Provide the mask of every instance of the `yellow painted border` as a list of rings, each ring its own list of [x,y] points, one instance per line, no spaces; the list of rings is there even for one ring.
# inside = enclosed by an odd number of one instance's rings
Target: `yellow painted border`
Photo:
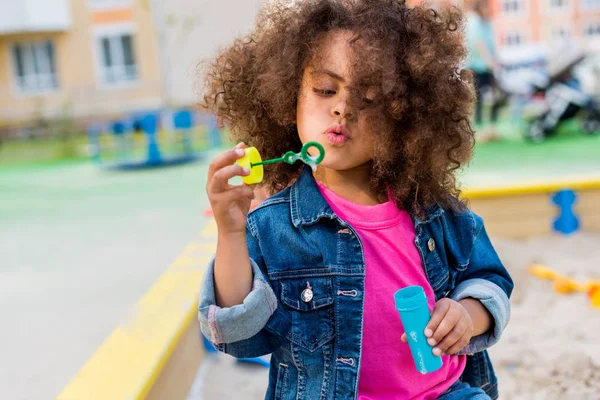
[[[131,317],[117,327],[65,388],[57,398],[59,400],[70,400],[143,399],[147,396],[169,360],[182,336],[189,326],[196,320],[199,289],[205,267],[216,248],[216,225],[212,219],[196,240],[188,246],[137,304]]]
[[[467,188],[463,190],[462,197],[469,198],[483,198],[531,194],[552,193],[563,189],[580,190],[585,190],[600,189],[600,178],[588,179],[557,180],[544,183],[530,185],[526,184],[506,186],[495,186],[476,188]]]

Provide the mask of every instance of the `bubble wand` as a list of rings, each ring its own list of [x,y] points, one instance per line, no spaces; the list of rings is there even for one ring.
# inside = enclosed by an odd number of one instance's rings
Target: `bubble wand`
[[[325,153],[323,146],[316,142],[307,142],[302,147],[300,153],[295,153],[291,151],[286,152],[282,157],[263,161],[258,150],[254,147],[249,147],[244,149],[245,155],[236,161],[237,164],[250,170],[250,174],[242,177],[243,182],[250,185],[262,182],[264,175],[264,165],[273,164],[279,162],[284,162],[291,165],[299,160],[310,166],[314,170],[319,163],[324,159]],[[319,151],[319,156],[311,156],[308,152],[309,149],[314,147]]]

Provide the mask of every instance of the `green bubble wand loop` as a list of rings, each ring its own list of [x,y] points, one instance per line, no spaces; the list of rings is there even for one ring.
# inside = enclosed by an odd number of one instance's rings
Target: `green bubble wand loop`
[[[273,164],[279,162],[284,162],[291,165],[292,164],[299,160],[310,166],[319,164],[323,159],[325,155],[324,149],[322,145],[316,142],[308,142],[303,145],[299,153],[295,153],[291,151],[286,152],[282,157],[269,160],[265,160],[257,163],[251,163],[251,168],[259,165],[264,165]],[[314,147],[319,151],[319,155],[315,157],[316,156],[311,156],[308,152],[309,149]]]

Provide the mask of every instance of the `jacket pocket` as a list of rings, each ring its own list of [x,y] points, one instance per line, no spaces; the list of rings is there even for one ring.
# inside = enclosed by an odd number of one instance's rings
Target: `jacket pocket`
[[[443,226],[443,230],[444,242],[448,264],[455,270],[461,272],[465,270],[468,266],[474,246],[475,234],[476,229],[474,217],[470,211],[451,215],[448,217]]]
[[[291,316],[292,326],[288,335],[288,339],[295,344],[312,352],[331,340],[334,334],[334,300],[333,285],[331,277],[316,277],[286,279],[281,281],[281,303]]]

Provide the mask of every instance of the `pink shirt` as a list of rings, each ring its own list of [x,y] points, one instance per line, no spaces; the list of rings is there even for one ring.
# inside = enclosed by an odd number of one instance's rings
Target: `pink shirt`
[[[393,200],[374,206],[359,205],[342,198],[320,184],[321,192],[335,213],[352,226],[359,236],[363,245],[366,269],[364,303],[363,333],[358,396],[358,400],[407,399],[429,400],[435,399],[449,388],[462,374],[466,361],[466,356],[444,356],[442,369],[426,375],[417,372],[408,345],[399,340],[404,331],[393,297],[396,291],[409,285],[418,285],[423,287],[428,298],[429,309],[434,309],[434,293],[425,275],[420,256],[414,242],[415,234],[413,223],[409,213],[398,209]]]

